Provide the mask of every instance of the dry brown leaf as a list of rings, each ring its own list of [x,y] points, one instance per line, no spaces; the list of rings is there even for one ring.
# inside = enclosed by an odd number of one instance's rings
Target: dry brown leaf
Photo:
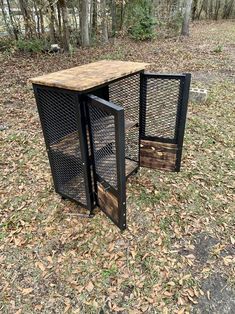
[[[162,294],[165,296],[170,297],[174,294],[172,292],[166,291]]]
[[[27,295],[31,293],[33,290],[33,288],[24,288],[23,290],[22,288],[22,293],[23,295]]]
[[[90,292],[94,289],[94,286],[92,282],[91,281],[87,284],[86,289],[89,293]]]
[[[185,303],[184,299],[182,297],[178,297],[177,303],[180,305],[184,305]]]
[[[190,259],[195,259],[195,255],[191,254],[185,256],[187,257],[185,258]]]
[[[209,289],[206,293],[208,300],[210,300],[210,292]]]
[[[71,304],[66,304],[66,306],[64,310],[64,313],[67,313],[71,307]]]
[[[164,307],[162,310],[162,314],[168,314],[169,312],[167,307]]]
[[[189,288],[186,290],[191,297],[194,297],[195,293],[194,295],[194,290]]]
[[[46,268],[43,263],[38,261],[39,262],[35,262],[35,266],[40,269],[40,270],[44,272],[46,269]]]
[[[47,256],[47,259],[52,265],[53,261],[53,260],[51,256]]]
[[[171,281],[167,283],[167,284],[171,286],[175,286],[175,282]]]
[[[198,304],[198,302],[194,300],[191,296],[187,295],[189,296],[187,296],[190,301],[194,304]]]

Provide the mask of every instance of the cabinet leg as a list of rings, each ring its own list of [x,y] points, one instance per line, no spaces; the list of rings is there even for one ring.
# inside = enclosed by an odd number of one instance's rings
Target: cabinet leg
[[[91,209],[89,214],[89,218],[93,218],[95,216],[94,211],[94,209]]]

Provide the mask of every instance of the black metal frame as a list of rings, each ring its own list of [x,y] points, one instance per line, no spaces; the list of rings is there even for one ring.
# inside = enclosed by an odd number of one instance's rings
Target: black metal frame
[[[95,181],[95,190],[97,202],[99,204],[97,189],[97,182],[99,182],[108,190],[117,197],[118,202],[119,218],[118,224],[113,218],[113,217],[106,212],[104,213],[123,231],[126,227],[126,188],[125,165],[125,143],[124,116],[124,109],[110,102],[98,97],[94,95],[88,94],[86,97],[86,111],[88,115],[89,127],[91,144],[91,152],[93,168],[93,173]],[[94,157],[93,132],[91,128],[89,109],[89,105],[92,105],[96,107],[113,115],[115,120],[115,133],[116,155],[117,179],[117,190],[113,186],[97,173]]]
[[[65,198],[72,200],[85,207],[92,212],[96,205],[99,204],[97,189],[97,182],[101,182],[118,200],[119,216],[119,221],[117,224],[111,216],[106,213],[113,222],[123,231],[126,227],[126,181],[129,176],[137,172],[140,165],[140,149],[138,162],[136,168],[126,176],[125,169],[125,134],[124,109],[109,101],[109,85],[116,82],[138,74],[140,75],[139,98],[140,107],[139,108],[139,145],[141,140],[160,141],[164,143],[171,143],[177,145],[177,150],[175,168],[176,171],[180,171],[183,142],[189,94],[189,90],[191,75],[187,73],[179,75],[144,73],[144,71],[139,71],[124,77],[96,87],[82,93],[70,90],[34,84],[33,87],[40,118],[48,156],[55,188],[55,191]],[[86,201],[86,205],[59,191],[58,184],[52,157],[49,140],[44,125],[44,119],[38,95],[39,88],[48,91],[58,91],[72,95],[76,109],[77,129],[79,135],[79,142],[82,161],[85,187]],[[146,120],[146,92],[144,88],[147,84],[148,78],[173,79],[180,80],[180,88],[181,92],[178,101],[176,129],[174,139],[146,136],[145,132]],[[93,137],[89,111],[89,105],[91,103],[99,108],[110,113],[114,116],[115,126],[115,136],[117,169],[117,189],[108,183],[97,173],[94,155]]]
[[[73,96],[77,115],[77,121],[78,131],[80,134],[84,134],[86,120],[85,117],[85,113],[81,97],[78,93],[69,90],[53,87],[46,86],[35,84],[33,84],[34,93],[41,124],[47,152],[51,170],[55,189],[56,193],[60,194],[63,198],[71,200],[88,209],[91,213],[95,206],[94,201],[93,194],[91,193],[92,189],[91,187],[92,185],[90,172],[89,167],[89,163],[87,162],[88,158],[88,144],[86,140],[85,140],[83,136],[79,136],[79,141],[81,152],[83,169],[84,173],[84,178],[86,198],[86,204],[76,200],[60,191],[59,192],[57,178],[55,171],[55,167],[53,162],[52,155],[48,138],[48,135],[45,129],[44,122],[44,117],[39,98],[38,94],[38,90],[53,91],[59,91]]]
[[[177,149],[175,169],[176,173],[180,171],[182,153],[184,136],[189,95],[189,90],[191,79],[191,73],[178,74],[168,74],[150,73],[146,72],[141,74],[140,103],[140,134],[139,139],[153,141],[158,141],[164,143],[169,143],[177,145]],[[177,109],[175,135],[173,139],[154,136],[146,136],[146,111],[147,107],[146,100],[146,95],[147,81],[149,78],[167,80],[180,80],[180,90]]]

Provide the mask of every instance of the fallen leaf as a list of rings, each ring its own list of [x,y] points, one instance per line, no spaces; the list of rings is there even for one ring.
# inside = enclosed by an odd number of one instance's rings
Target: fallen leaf
[[[40,270],[44,272],[46,269],[46,268],[42,262],[36,262],[35,265],[36,267],[40,269]]]
[[[26,288],[22,289],[22,291],[23,295],[27,295],[31,293],[33,290],[33,288]]]
[[[90,281],[86,287],[86,289],[89,293],[90,292],[94,289],[94,286],[92,282]]]

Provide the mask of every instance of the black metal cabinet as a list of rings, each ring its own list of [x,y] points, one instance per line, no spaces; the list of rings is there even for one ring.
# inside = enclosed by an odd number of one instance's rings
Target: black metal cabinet
[[[74,200],[91,211],[98,205],[105,213],[120,229],[126,229],[126,180],[133,173],[137,171],[140,166],[179,172],[180,168],[191,74],[171,75],[153,74],[140,71],[120,79],[103,85],[86,92],[81,92],[55,87],[43,86],[39,84],[33,84],[37,104],[49,159],[56,192],[66,198]]]

